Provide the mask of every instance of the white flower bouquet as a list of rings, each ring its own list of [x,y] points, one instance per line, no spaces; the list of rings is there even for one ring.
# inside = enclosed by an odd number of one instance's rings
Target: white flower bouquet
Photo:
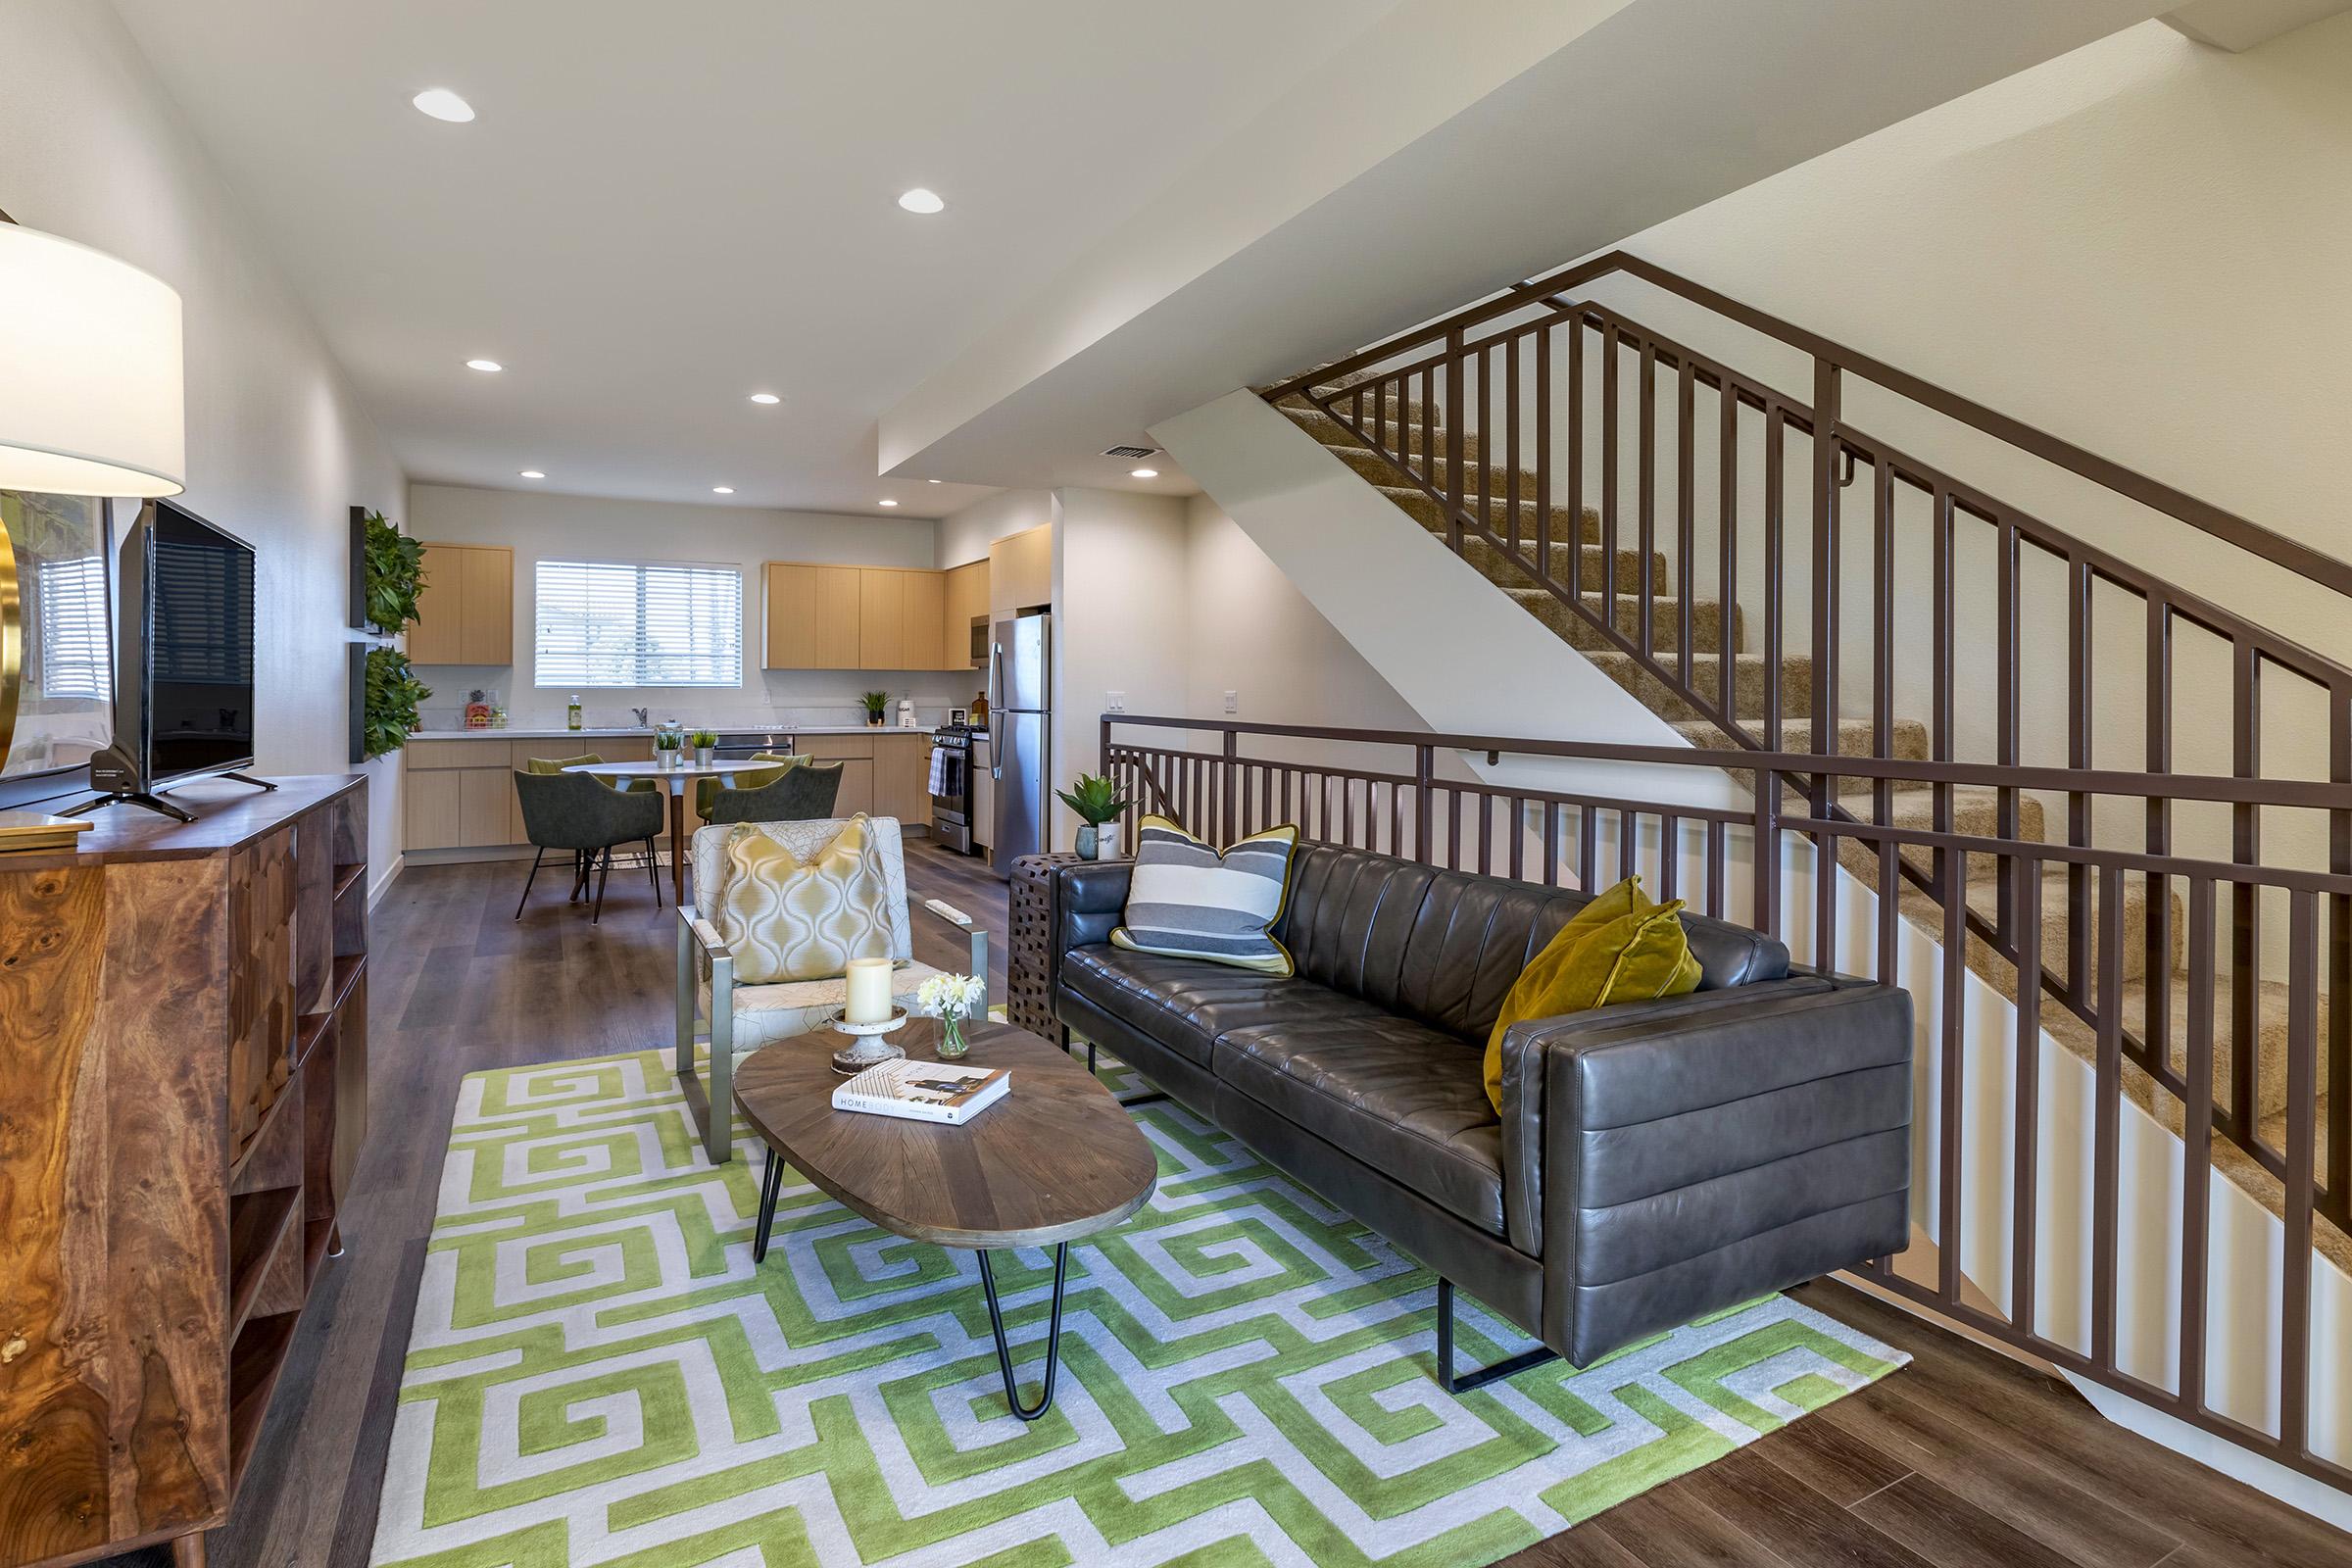
[[[916,1002],[921,1010],[942,1020],[944,1028],[937,1054],[944,1058],[960,1056],[969,1049],[962,1030],[963,1020],[972,1016],[985,1001],[986,983],[982,977],[944,973],[927,978],[917,989]]]

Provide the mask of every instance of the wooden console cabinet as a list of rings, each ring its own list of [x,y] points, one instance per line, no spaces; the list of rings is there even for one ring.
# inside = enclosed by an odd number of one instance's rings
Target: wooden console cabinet
[[[364,777],[284,777],[273,792],[213,780],[173,793],[199,819],[186,825],[125,806],[102,810],[76,853],[0,856],[0,1568],[71,1563],[170,1540],[178,1564],[203,1562],[201,1534],[227,1519],[310,1292],[330,1252],[367,1124],[368,796]]]

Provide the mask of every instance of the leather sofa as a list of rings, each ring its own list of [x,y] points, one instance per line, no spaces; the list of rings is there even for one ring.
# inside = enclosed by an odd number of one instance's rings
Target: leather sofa
[[[1704,979],[1691,995],[1515,1024],[1504,1039],[1504,1102],[1499,1116],[1483,1089],[1483,1048],[1510,984],[1587,895],[1304,842],[1277,934],[1298,959],[1293,978],[1118,950],[1106,940],[1120,919],[1132,864],[1110,861],[1054,866],[1044,986],[1059,1020],[1440,1274],[1440,1373],[1449,1390],[1506,1375],[1549,1354],[1540,1350],[1465,1378],[1452,1368],[1452,1287],[1458,1285],[1576,1366],[1703,1315],[1907,1247],[1913,1036],[1909,994],[1894,986],[1794,970],[1781,943],[1732,923],[1684,916]]]

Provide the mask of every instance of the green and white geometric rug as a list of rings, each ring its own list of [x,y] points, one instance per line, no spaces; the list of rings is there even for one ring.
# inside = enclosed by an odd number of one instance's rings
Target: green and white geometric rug
[[[1072,1247],[1060,1381],[1052,1412],[1031,1427],[1007,1414],[973,1257],[881,1233],[789,1175],[765,1266],[749,1257],[760,1156],[756,1141],[724,1168],[705,1163],[662,1051],[469,1075],[460,1097],[386,1468],[372,1562],[455,1568],[783,1568],[787,1565],[1410,1564],[1484,1565],[1746,1443],[1895,1369],[1901,1354],[1787,1298],[1768,1298],[1578,1371],[1555,1363],[1456,1399],[1433,1383],[1435,1277],[1198,1118],[1164,1101],[1134,1111],[1161,1161],[1156,1195],[1127,1225]],[[1024,1389],[1038,1376],[1052,1274],[1042,1251],[999,1259]],[[1457,1338],[1482,1364],[1529,1343],[1464,1297]]]

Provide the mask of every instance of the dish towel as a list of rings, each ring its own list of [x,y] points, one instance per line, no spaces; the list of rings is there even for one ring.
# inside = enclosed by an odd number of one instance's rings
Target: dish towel
[[[948,794],[950,760],[947,748],[934,746],[930,752],[928,793],[936,798]]]

